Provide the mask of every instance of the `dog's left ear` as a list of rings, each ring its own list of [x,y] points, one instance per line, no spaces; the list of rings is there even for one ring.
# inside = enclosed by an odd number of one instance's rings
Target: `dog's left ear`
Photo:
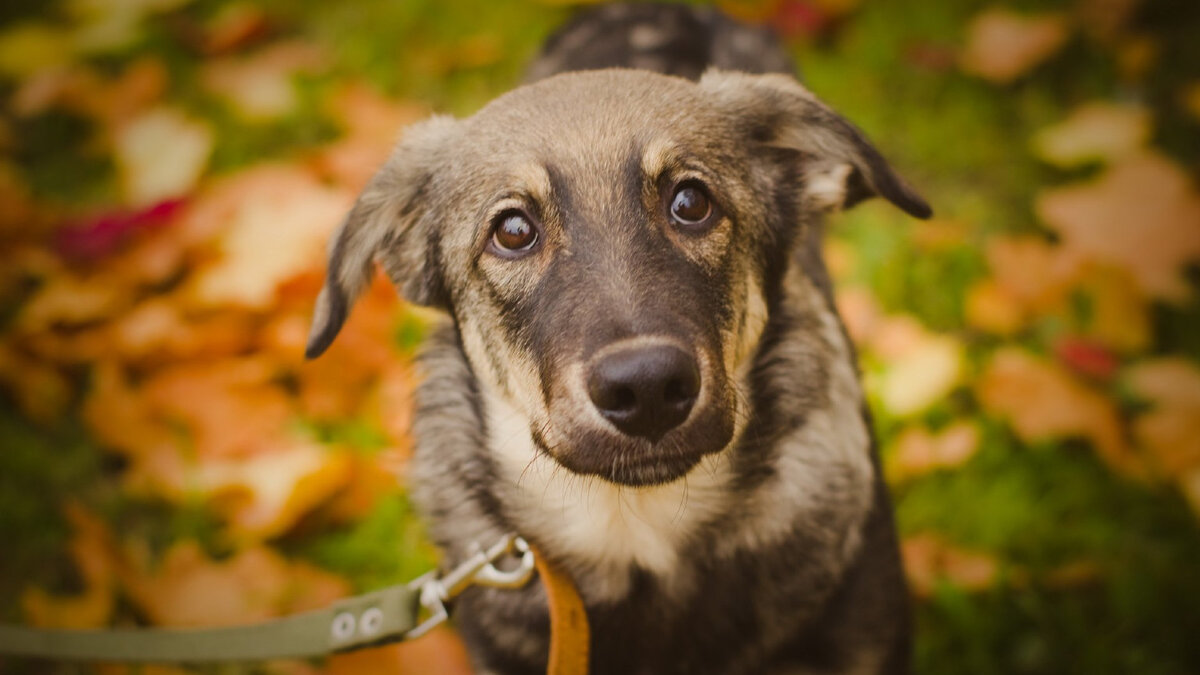
[[[372,178],[331,240],[326,282],[317,299],[305,354],[307,358],[317,358],[330,346],[342,327],[354,302],[370,280],[377,260],[405,298],[411,303],[442,308],[448,306],[447,295],[441,281],[435,247],[431,245],[436,221],[431,204],[430,186],[438,159],[446,154],[448,140],[458,131],[458,121],[448,117],[435,117],[409,128],[387,162]]]
[[[745,120],[769,145],[797,150],[804,155],[804,178],[809,199],[817,207],[826,209],[845,208],[871,196],[881,196],[912,216],[924,219],[932,216],[932,208],[892,168],[858,128],[827,106],[791,76],[779,74],[754,75],[710,69],[700,80],[699,86],[733,114]]]

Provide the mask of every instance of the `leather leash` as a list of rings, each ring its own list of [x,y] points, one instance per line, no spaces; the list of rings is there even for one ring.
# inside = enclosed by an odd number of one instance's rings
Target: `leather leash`
[[[550,647],[547,675],[581,675],[588,672],[590,641],[590,630],[584,604],[573,582],[561,569],[554,565],[539,553],[535,558],[536,566],[546,592],[551,624]]]
[[[341,600],[324,609],[255,624],[209,629],[44,630],[0,624],[0,654],[66,660],[138,663],[202,663],[314,657],[378,646],[418,637],[448,618],[445,603],[473,584],[510,589],[525,586],[537,568],[545,584],[551,616],[551,645],[548,675],[586,674],[589,636],[584,605],[569,577],[533,553],[523,538],[508,534],[486,551],[480,551],[443,576],[432,571],[412,582]],[[500,571],[492,563],[509,554],[519,555],[519,566],[511,571]]]

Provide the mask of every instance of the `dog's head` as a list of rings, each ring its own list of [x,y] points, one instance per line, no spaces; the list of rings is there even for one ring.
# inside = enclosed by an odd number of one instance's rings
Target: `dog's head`
[[[475,376],[527,418],[535,444],[572,472],[599,476],[622,485],[644,485],[672,481],[730,443],[745,403],[736,395],[735,379],[754,354],[798,234],[817,214],[879,194],[914,216],[928,217],[929,206],[899,179],[859,131],[788,76],[710,72],[697,83],[642,71],[612,70],[565,74],[517,89],[463,121],[437,117],[412,128],[363,193],[333,240],[327,282],[318,300],[307,354],[313,358],[329,347],[377,260],[409,301],[451,313]]]

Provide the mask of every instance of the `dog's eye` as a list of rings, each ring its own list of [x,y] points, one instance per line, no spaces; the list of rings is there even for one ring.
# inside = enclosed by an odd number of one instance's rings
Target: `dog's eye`
[[[538,231],[525,214],[518,211],[506,211],[495,218],[492,238],[492,242],[498,250],[510,254],[530,251],[538,242]]]
[[[710,197],[702,185],[694,181],[687,181],[680,184],[675,190],[669,208],[671,217],[676,223],[684,225],[695,225],[700,224],[707,220],[713,211]]]

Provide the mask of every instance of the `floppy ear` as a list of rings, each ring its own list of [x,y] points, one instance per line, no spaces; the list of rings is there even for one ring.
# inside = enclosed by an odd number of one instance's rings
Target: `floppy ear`
[[[333,341],[347,318],[351,306],[371,279],[374,261],[378,260],[407,301],[423,305],[446,306],[448,302],[442,285],[432,238],[434,222],[431,216],[429,186],[433,177],[433,165],[458,127],[457,121],[448,117],[436,117],[409,128],[389,159],[370,181],[331,240],[326,282],[317,299],[305,355],[310,359],[321,355]]]
[[[823,208],[845,208],[871,196],[882,196],[910,215],[924,219],[932,216],[932,210],[925,200],[900,178],[858,128],[823,103],[791,76],[779,74],[754,75],[710,69],[698,84],[732,112],[754,126],[756,133],[764,134],[769,145],[796,150],[804,154],[804,177],[808,196],[816,206]]]

